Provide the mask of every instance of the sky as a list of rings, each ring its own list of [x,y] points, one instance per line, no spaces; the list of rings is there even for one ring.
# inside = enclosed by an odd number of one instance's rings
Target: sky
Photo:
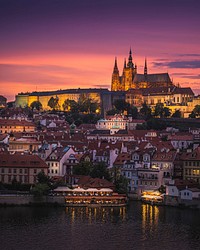
[[[200,0],[175,0],[171,1],[161,0],[41,0],[0,0],[0,95],[6,96],[9,101],[14,100],[16,94],[20,92],[45,91],[72,88],[110,88],[115,56],[117,58],[119,70],[122,74],[124,58],[127,58],[131,46],[133,54],[133,62],[137,64],[138,73],[143,73],[145,56],[147,58],[148,68],[148,73],[169,73],[175,84],[179,84],[183,87],[192,87],[196,94],[200,92]]]

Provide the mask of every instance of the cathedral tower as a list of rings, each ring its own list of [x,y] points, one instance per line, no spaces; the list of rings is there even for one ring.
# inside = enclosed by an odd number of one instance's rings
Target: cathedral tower
[[[117,58],[115,58],[114,68],[113,71],[112,76],[111,91],[116,91],[120,90],[120,81],[119,72],[117,64]]]

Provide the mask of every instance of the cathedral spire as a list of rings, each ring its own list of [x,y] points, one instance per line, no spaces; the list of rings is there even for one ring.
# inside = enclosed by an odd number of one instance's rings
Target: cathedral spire
[[[130,47],[130,49],[128,61],[127,67],[132,68],[134,67],[132,60],[132,51]]]
[[[113,73],[119,73],[118,67],[117,64],[117,57],[115,57],[115,60]]]
[[[145,60],[144,73],[145,77],[147,74],[147,61],[145,56]]]

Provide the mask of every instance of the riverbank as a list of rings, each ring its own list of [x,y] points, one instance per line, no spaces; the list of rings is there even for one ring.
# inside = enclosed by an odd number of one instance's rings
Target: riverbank
[[[14,195],[8,194],[10,195],[0,195],[0,206],[30,206],[34,205],[41,206],[45,205],[58,206],[65,206],[65,198],[62,196],[46,196],[36,197],[32,195]]]

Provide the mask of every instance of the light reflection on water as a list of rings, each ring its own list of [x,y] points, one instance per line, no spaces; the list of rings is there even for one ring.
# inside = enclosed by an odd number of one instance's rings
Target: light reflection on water
[[[51,208],[45,207],[41,208],[35,207],[20,207],[0,208],[0,249],[4,250],[15,249],[30,249],[51,249],[84,250],[101,249],[105,250],[122,249],[155,249],[182,249],[180,250],[200,249],[200,211],[185,210],[169,207],[160,207],[143,204],[139,202],[131,202],[128,207],[114,208],[84,207]]]

